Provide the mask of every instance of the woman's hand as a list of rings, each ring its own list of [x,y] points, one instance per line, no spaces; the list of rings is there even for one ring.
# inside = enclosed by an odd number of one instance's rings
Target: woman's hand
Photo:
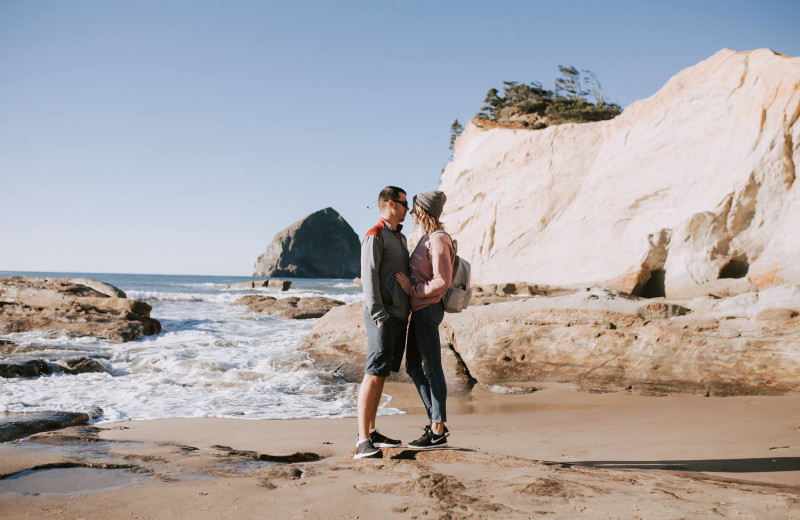
[[[411,289],[412,283],[408,276],[401,272],[396,272],[396,279],[398,283],[406,294],[409,295],[411,294]]]

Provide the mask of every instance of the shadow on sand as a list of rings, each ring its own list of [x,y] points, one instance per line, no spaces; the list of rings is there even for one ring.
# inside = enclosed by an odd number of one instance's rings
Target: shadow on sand
[[[569,462],[548,462],[547,465],[574,466],[582,466],[613,469],[633,469],[674,470],[704,472],[757,473],[793,471],[800,471],[800,457],[768,457],[766,458],[716,459],[698,460],[666,460],[644,461],[591,461]]]
[[[417,460],[424,459],[430,461],[436,460],[444,462],[450,462],[458,459],[464,454],[471,453],[475,453],[475,449],[444,447],[443,448],[423,450],[416,450],[401,448],[397,448],[386,450],[384,457],[397,460]]]

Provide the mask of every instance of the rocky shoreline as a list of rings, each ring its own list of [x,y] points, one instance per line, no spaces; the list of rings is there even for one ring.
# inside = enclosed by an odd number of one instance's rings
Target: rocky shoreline
[[[72,338],[91,337],[118,342],[131,341],[143,336],[157,334],[161,331],[161,323],[150,316],[151,306],[143,301],[128,299],[125,293],[112,285],[86,278],[52,278],[15,276],[0,279],[0,334],[42,330],[47,337],[66,335]],[[45,343],[33,346],[22,346],[9,339],[0,340],[0,353],[3,361],[0,365],[0,378],[32,378],[57,374],[73,375],[96,372],[110,372],[103,355],[84,348],[77,344],[67,349],[49,346]],[[88,413],[81,413],[50,410],[31,412],[8,412],[0,414],[0,443],[38,433],[87,423],[103,414],[99,407]]]
[[[130,341],[145,335],[159,334],[161,328],[160,321],[150,317],[151,306],[143,301],[128,299],[124,292],[108,284],[83,278],[48,278],[16,276],[0,278],[0,334],[41,330],[54,335],[66,334],[73,337],[89,336],[121,342]]]
[[[493,293],[494,303],[485,304],[480,298],[463,313],[446,315],[441,330],[443,362],[449,387],[462,392],[476,384],[499,391],[519,383],[551,382],[572,383],[587,391],[612,391],[627,390],[658,394],[678,392],[723,396],[734,395],[781,395],[800,391],[800,355],[795,347],[800,339],[800,286],[789,285],[723,298],[707,296],[690,300],[646,299],[607,289],[593,288],[555,297],[503,296]],[[334,308],[316,323],[302,345],[313,359],[351,381],[360,381],[366,337],[363,322],[363,303]]]
[[[800,356],[795,347],[800,337],[800,285],[786,285],[736,294],[750,287],[737,280],[738,285],[716,284],[689,300],[648,299],[604,288],[563,288],[523,283],[474,286],[472,306],[460,314],[447,314],[441,330],[443,362],[451,392],[467,392],[476,385],[502,392],[512,387],[529,388],[540,382],[572,383],[587,391],[638,391],[648,393],[684,392],[711,395],[777,395],[795,393],[800,389]],[[120,289],[94,280],[26,277],[0,278],[0,333],[36,330],[77,337],[88,336],[124,342],[161,331],[160,323],[149,315],[151,308],[146,302],[128,299]],[[364,349],[363,302],[349,304],[325,297],[284,298],[250,294],[234,302],[255,313],[286,319],[320,318],[300,345],[317,364],[335,375],[355,383],[361,380]],[[3,340],[0,349],[6,356],[0,366],[0,377],[33,377],[58,373],[108,372],[105,361],[75,350],[66,355],[61,350],[46,356],[47,346],[36,347],[36,357],[31,359],[32,352],[23,352],[10,340]],[[407,381],[404,372],[392,380]]]
[[[422,453],[402,448],[384,450],[381,460],[352,460],[354,419],[300,420],[173,419],[90,425],[103,411],[15,413],[0,414],[0,487],[10,491],[30,476],[40,495],[0,494],[0,507],[12,518],[23,518],[33,510],[50,510],[88,518],[120,518],[135,514],[156,517],[180,501],[180,518],[190,510],[199,518],[217,518],[237,508],[254,517],[263,513],[266,492],[271,514],[282,518],[302,509],[319,518],[356,516],[377,499],[390,505],[386,517],[525,518],[545,513],[567,518],[596,518],[598,510],[634,512],[645,519],[666,509],[686,516],[709,515],[732,518],[769,509],[775,518],[790,518],[800,500],[796,478],[800,462],[790,439],[798,426],[792,416],[798,398],[797,394],[800,365],[795,346],[800,338],[800,286],[790,285],[725,297],[707,295],[689,300],[646,299],[611,290],[546,287],[524,284],[476,286],[473,305],[460,314],[447,315],[442,331],[442,352],[451,396],[451,448]],[[290,319],[312,312],[322,314],[301,344],[315,363],[335,375],[357,383],[363,372],[363,301],[346,305],[338,300],[247,295],[238,302],[252,312]],[[44,356],[48,347],[34,347],[40,359],[0,364],[10,377],[104,368],[103,360],[81,355]],[[389,382],[387,392],[406,414],[381,418],[381,428],[408,440],[425,420],[411,385]],[[84,500],[93,485],[104,493],[101,501]],[[2,339],[0,353],[12,353],[21,346]],[[55,469],[53,494],[40,479]],[[84,299],[88,284],[68,283]],[[739,396],[718,401],[688,394]]]

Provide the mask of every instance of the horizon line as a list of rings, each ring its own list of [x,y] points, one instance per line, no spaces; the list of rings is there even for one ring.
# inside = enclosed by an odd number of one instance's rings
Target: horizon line
[[[255,277],[251,275],[207,274],[167,273],[141,272],[137,273],[131,272],[114,272],[92,271],[54,271],[38,270],[34,271],[30,270],[16,270],[0,269],[0,273],[14,273],[37,274],[91,274],[114,275],[137,275],[160,276],[206,276],[229,277],[260,278],[271,278],[269,277]],[[280,277],[284,279],[289,277]]]

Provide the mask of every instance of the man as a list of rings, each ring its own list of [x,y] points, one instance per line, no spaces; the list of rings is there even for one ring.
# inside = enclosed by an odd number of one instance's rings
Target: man
[[[399,371],[405,346],[407,324],[411,303],[394,276],[399,272],[409,274],[409,257],[406,238],[400,231],[408,209],[406,191],[394,186],[388,186],[381,191],[378,198],[380,217],[378,224],[369,230],[362,242],[361,253],[361,281],[366,301],[365,316],[365,325],[367,332],[367,350],[365,374],[358,394],[358,441],[354,458],[370,457],[379,453],[381,447],[396,447],[401,445],[401,441],[388,438],[378,432],[375,426],[376,416],[386,377],[393,371]]]

